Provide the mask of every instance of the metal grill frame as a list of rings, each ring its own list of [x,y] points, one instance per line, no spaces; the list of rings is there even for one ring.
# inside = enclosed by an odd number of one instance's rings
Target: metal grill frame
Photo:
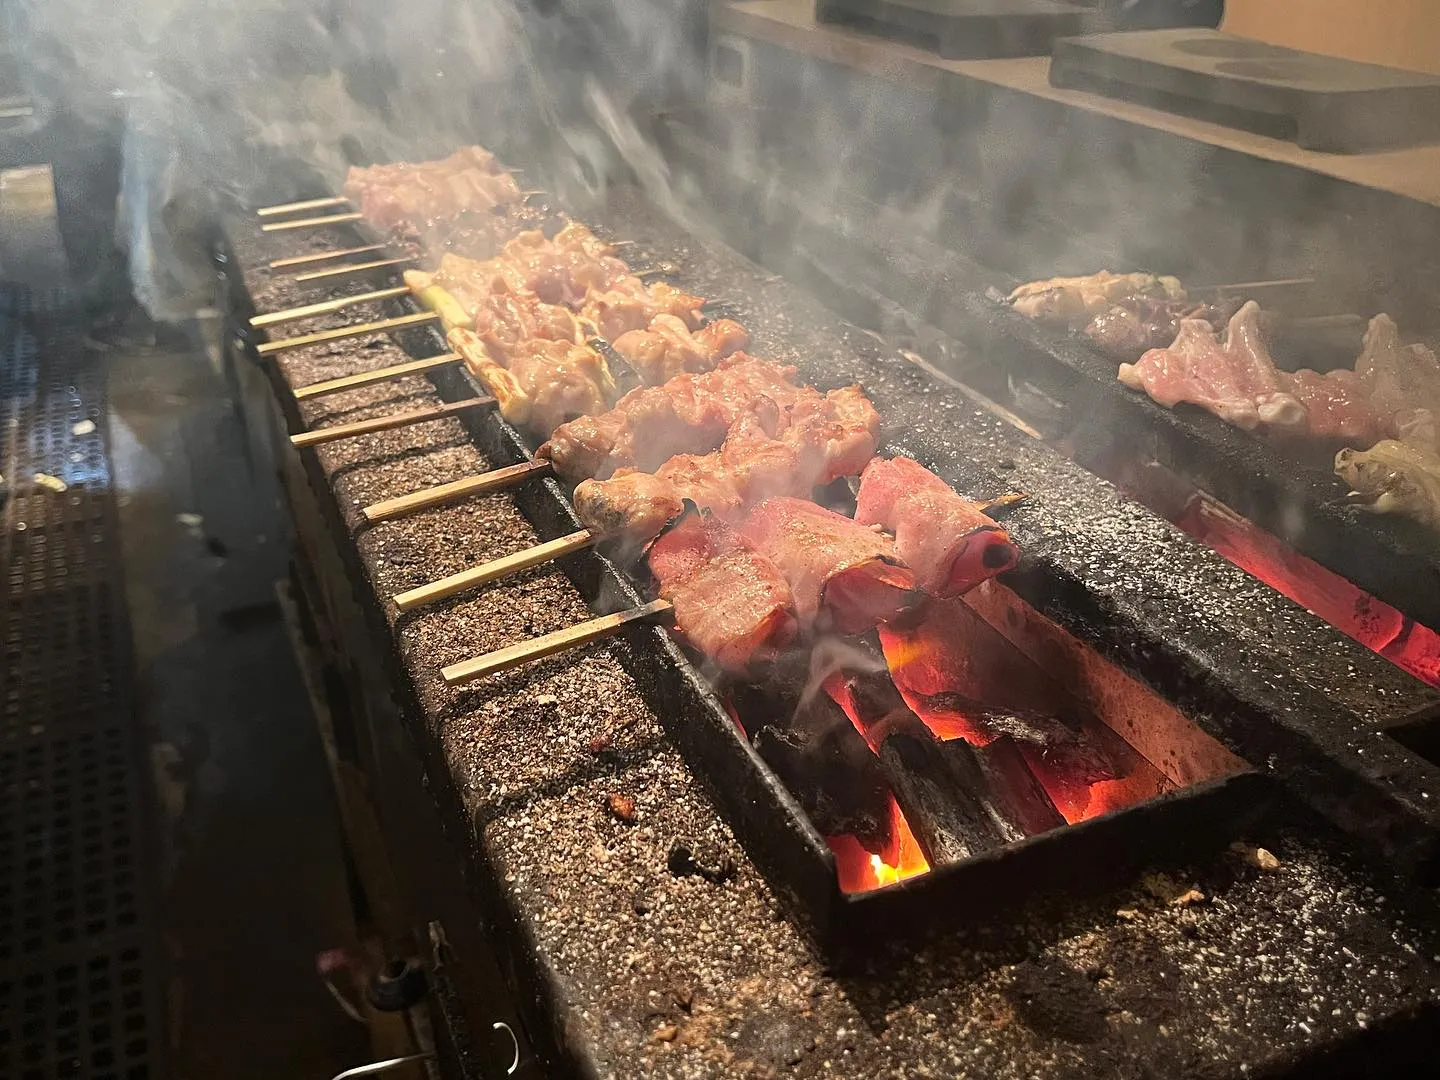
[[[0,357],[0,454],[12,484],[25,486],[0,509],[0,887],[0,1075],[24,1080],[82,1076],[134,1080],[162,1075],[166,1043],[149,841],[149,793],[142,740],[134,714],[132,658],[106,431],[106,381],[103,366],[86,357],[74,336],[51,325],[48,314],[63,309],[63,293],[35,299],[23,287],[0,289],[0,331],[6,338]],[[29,477],[40,471],[65,480],[66,491],[30,490]],[[88,419],[95,430],[76,435],[74,426]]]

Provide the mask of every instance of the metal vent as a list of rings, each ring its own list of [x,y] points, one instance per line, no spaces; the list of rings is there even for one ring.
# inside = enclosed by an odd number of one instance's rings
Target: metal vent
[[[144,855],[145,801],[140,740],[132,710],[129,648],[105,429],[104,372],[70,342],[49,336],[38,318],[39,341],[23,322],[37,306],[17,289],[0,290],[0,332],[9,336],[0,350],[0,461],[14,492],[0,513],[0,899],[0,1076],[13,1080],[77,1077],[135,1080],[156,1075],[163,1037],[147,862]],[[35,472],[57,477],[68,486],[63,493],[31,487]]]

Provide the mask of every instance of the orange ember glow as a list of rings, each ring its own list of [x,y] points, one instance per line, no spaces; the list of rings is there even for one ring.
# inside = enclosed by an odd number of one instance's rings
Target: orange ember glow
[[[902,627],[888,626],[881,629],[883,649],[897,686],[925,725],[941,740],[964,739],[977,748],[988,745],[997,735],[981,715],[971,715],[942,696],[949,690],[970,690],[975,698],[997,705],[1043,712],[1060,705],[1066,695],[1047,675],[975,614],[963,599],[931,605],[926,615]],[[1084,732],[1087,739],[1108,747],[1119,775],[1096,780],[1067,769],[1045,752],[1026,753],[1031,771],[1061,816],[1071,825],[1156,796],[1170,787],[1164,775],[1111,731],[1096,721]]]
[[[1283,542],[1223,506],[1203,497],[1193,498],[1174,524],[1230,561],[1299,604],[1361,644],[1433,687],[1440,687],[1440,634],[1415,622],[1338,575],[1287,547]]]
[[[838,878],[841,889],[848,894],[872,891],[927,872],[929,867],[900,809],[892,798],[890,804],[892,823],[891,837],[882,854],[871,854],[852,836],[831,837],[826,840],[836,857]]]

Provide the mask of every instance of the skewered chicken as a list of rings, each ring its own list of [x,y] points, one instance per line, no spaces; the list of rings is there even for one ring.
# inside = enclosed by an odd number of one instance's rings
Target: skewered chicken
[[[625,277],[603,290],[592,293],[581,307],[581,314],[592,322],[605,339],[613,342],[628,332],[642,330],[649,326],[658,315],[670,315],[680,320],[689,329],[698,329],[702,322],[701,310],[704,300],[660,281],[647,287],[638,277]]]
[[[748,344],[748,333],[739,324],[727,319],[717,320],[693,331],[682,319],[670,314],[658,314],[645,329],[629,331],[612,340],[612,347],[632,365],[647,385],[658,385],[678,374],[704,372],[714,367],[717,361],[742,349]]]
[[[759,503],[746,517],[740,533],[777,566],[790,584],[800,622],[845,634],[859,633],[893,617],[911,603],[916,576],[898,556],[892,539],[854,520],[797,497],[774,497]]]
[[[1061,277],[1021,284],[1007,298],[1017,311],[1032,318],[1063,323],[1077,329],[1118,303],[1137,297],[1161,301],[1186,300],[1186,294],[1178,278],[1141,273],[1115,274],[1107,270],[1090,275],[1074,277]]]
[[[573,480],[608,477],[616,469],[629,467],[651,472],[674,453],[705,453],[718,447],[732,424],[763,397],[785,408],[793,404],[800,390],[791,383],[796,369],[735,352],[707,373],[679,375],[658,386],[638,388],[627,393],[605,414],[580,418],[555,430],[537,454],[550,460],[561,474]]]
[[[645,545],[681,512],[685,499],[721,515],[737,513],[742,507],[776,494],[804,495],[840,477],[858,473],[874,454],[879,425],[877,413],[856,386],[821,394],[810,388],[801,388],[789,413],[773,402],[763,399],[736,420],[719,450],[703,455],[677,454],[649,473],[626,469],[607,480],[586,480],[577,486],[574,497],[577,514],[591,531],[634,547]]]
[[[491,353],[477,333],[456,327],[449,332],[449,343],[462,356],[468,369],[482,382],[496,400],[501,414],[513,424],[549,432],[574,417],[605,411],[614,386],[603,357],[591,347],[571,342],[534,339],[521,342],[501,359]]]
[[[437,220],[452,218],[468,212],[488,212],[497,207],[520,200],[521,194],[510,174],[496,172],[494,156],[478,147],[469,147],[439,161],[416,164],[403,163],[350,169],[342,190],[369,222],[383,231],[405,233],[421,232]]]

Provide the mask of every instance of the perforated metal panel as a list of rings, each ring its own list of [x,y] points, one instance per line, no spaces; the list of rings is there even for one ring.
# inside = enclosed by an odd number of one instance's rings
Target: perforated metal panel
[[[129,648],[106,442],[104,371],[62,335],[51,336],[32,298],[13,288],[0,294],[0,466],[12,488],[0,518],[0,929],[0,1076],[10,1080],[49,1080],[57,1077],[138,1078],[156,1076],[163,1034],[144,851],[145,800],[140,741],[131,709]],[[62,493],[35,486],[35,472],[57,477],[68,487]]]

